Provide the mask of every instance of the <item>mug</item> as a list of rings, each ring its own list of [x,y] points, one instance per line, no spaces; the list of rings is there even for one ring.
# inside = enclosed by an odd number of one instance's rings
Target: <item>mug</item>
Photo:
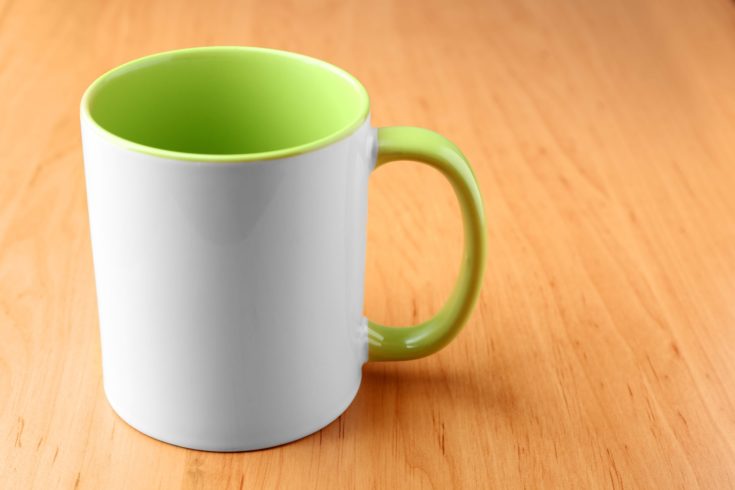
[[[254,450],[294,441],[327,426],[347,408],[357,393],[364,362],[415,359],[438,351],[452,339],[467,320],[479,294],[486,256],[486,228],[480,191],[470,165],[456,146],[432,131],[410,127],[371,128],[367,90],[351,75],[328,63],[294,53],[252,47],[204,47],[160,53],[123,64],[94,81],[81,99],[81,122],[86,184],[98,305],[104,388],[111,407],[127,424],[156,439],[187,448],[215,451]],[[362,315],[368,179],[373,170],[393,160],[419,160],[439,170],[449,179],[460,202],[464,225],[464,253],[455,290],[437,316],[415,327],[391,328],[368,321]]]

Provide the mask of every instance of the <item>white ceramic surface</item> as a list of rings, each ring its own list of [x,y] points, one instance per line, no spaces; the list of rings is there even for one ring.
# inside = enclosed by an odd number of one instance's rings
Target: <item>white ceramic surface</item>
[[[83,115],[82,126],[86,180],[98,301],[105,392],[113,408],[129,424],[152,437],[177,445],[205,450],[230,451],[258,449],[292,441],[326,426],[347,408],[359,388],[362,364],[367,360],[366,326],[362,313],[368,175],[375,164],[375,133],[368,120],[354,133],[328,146],[293,157],[259,162],[213,163],[170,160],[128,150],[114,144]]]

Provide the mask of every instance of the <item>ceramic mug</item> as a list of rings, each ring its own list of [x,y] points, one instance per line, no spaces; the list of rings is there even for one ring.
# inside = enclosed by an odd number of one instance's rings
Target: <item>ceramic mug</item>
[[[219,451],[251,450],[282,444],[318,431],[343,413],[357,393],[364,362],[414,359],[431,354],[450,342],[469,317],[480,290],[486,255],[486,233],[480,192],[471,168],[457,147],[435,132],[411,127],[371,128],[367,91],[353,76],[325,62],[289,52],[247,47],[206,47],[160,53],[127,63],[101,76],[86,90],[80,107],[88,203],[100,325],[104,389],[111,406],[129,425],[159,440],[190,448]],[[417,160],[438,169],[449,179],[459,200],[464,222],[464,252],[457,285],[444,308],[431,320],[409,328],[390,328],[367,321],[362,314],[368,178],[373,169],[393,160]]]

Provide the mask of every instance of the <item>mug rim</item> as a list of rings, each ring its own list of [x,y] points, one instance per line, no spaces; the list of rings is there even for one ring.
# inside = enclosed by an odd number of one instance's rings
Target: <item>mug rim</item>
[[[175,160],[218,163],[237,162],[248,162],[277,159],[295,156],[323,148],[354,133],[368,119],[370,103],[367,91],[358,79],[345,70],[325,61],[305,55],[288,51],[269,48],[246,46],[204,46],[164,51],[137,58],[115,67],[96,78],[85,91],[81,100],[81,113],[84,119],[109,140],[124,149],[156,157]],[[258,52],[315,65],[344,79],[355,89],[355,94],[359,101],[359,110],[355,111],[356,116],[347,124],[326,136],[298,145],[261,152],[222,154],[198,153],[169,150],[139,143],[118,135],[106,129],[91,116],[90,100],[106,81],[138,67],[170,59],[177,56],[203,52],[212,53],[235,52]]]

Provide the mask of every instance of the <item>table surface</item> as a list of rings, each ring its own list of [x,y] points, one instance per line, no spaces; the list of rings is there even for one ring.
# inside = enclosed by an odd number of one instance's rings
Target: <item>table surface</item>
[[[726,488],[735,485],[735,8],[729,0],[384,1],[211,1],[205,2],[0,0],[0,483],[3,488],[385,488]],[[78,101],[87,83],[112,66],[148,53],[189,45],[258,45],[297,51],[328,60],[355,74],[369,88],[375,125],[408,124],[433,128],[458,143],[473,164],[485,197],[491,253],[478,309],[461,335],[441,353],[419,361],[365,365],[362,389],[345,414],[321,432],[294,443],[261,452],[221,454],[192,451],[160,443],[133,430],[114,414],[104,399],[78,119]],[[462,238],[459,209],[448,183],[433,169],[411,162],[382,169],[371,177],[365,314],[381,323],[402,325],[429,318],[447,298],[458,268]]]

